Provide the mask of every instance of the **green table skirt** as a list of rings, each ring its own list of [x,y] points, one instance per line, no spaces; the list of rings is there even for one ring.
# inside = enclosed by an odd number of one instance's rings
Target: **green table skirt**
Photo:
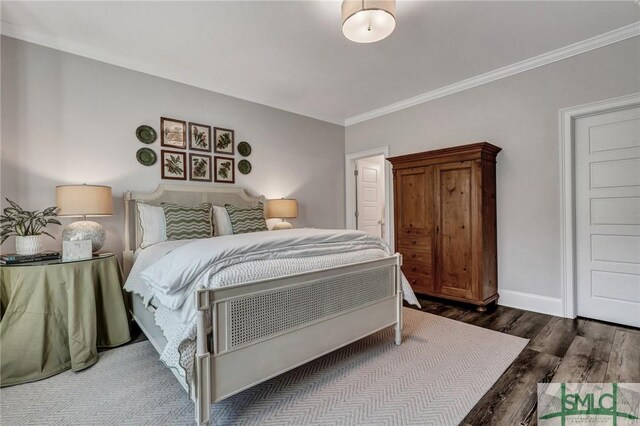
[[[122,293],[122,275],[115,255],[104,258],[79,262],[32,266],[0,267],[0,304],[1,308],[0,333],[0,387],[29,382],[45,378],[69,369],[78,371],[93,365],[98,359],[97,347],[109,347],[124,344],[130,340],[129,323]]]

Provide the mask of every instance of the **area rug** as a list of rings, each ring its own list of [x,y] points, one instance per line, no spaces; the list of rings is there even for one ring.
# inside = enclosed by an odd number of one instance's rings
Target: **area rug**
[[[404,308],[403,345],[393,345],[393,329],[385,330],[213,405],[211,409],[214,424],[309,425],[457,425],[490,388],[526,345],[527,340],[414,310]],[[102,353],[99,362],[87,370],[77,373],[69,371],[42,381],[5,388],[0,391],[0,417],[2,425],[71,424],[93,425],[110,424],[194,424],[194,406],[172,374],[158,359],[158,354],[149,342],[145,341]]]

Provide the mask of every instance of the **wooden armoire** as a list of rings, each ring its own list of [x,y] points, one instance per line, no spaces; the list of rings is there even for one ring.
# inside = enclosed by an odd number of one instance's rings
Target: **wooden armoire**
[[[498,299],[497,284],[496,195],[496,156],[502,149],[485,142],[389,158],[393,166],[395,215],[395,250],[403,255],[403,271],[415,292],[477,305],[478,311],[485,311],[486,305]]]

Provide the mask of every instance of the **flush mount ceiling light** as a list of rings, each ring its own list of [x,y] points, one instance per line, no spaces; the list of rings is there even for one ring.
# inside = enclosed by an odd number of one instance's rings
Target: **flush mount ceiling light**
[[[394,31],[396,23],[395,18],[395,0],[344,0],[342,4],[342,28],[344,36],[349,40],[360,43],[370,43],[379,41],[387,37]]]

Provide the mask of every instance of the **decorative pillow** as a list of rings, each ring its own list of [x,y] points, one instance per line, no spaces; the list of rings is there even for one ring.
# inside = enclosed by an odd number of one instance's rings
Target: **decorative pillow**
[[[264,208],[262,203],[259,203],[256,207],[248,208],[240,208],[227,204],[225,206],[229,216],[234,234],[264,231],[268,231],[264,214]]]
[[[166,232],[168,240],[178,240],[189,239],[208,238],[213,235],[212,214],[212,207],[210,203],[205,203],[198,206],[185,206],[163,203],[162,207],[164,211],[166,223]]]
[[[145,248],[150,246],[167,240],[165,215],[162,207],[148,205],[141,203],[136,203],[138,211],[140,223],[142,230],[142,237],[141,248]]]
[[[229,215],[225,207],[213,206],[214,233],[215,236],[233,235],[233,230]]]

